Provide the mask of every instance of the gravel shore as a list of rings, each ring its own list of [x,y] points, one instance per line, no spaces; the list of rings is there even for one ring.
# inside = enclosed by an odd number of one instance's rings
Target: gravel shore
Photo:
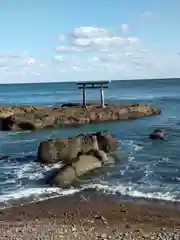
[[[41,239],[83,239],[119,239],[129,240],[148,239],[152,239],[159,240],[161,239],[180,240],[180,205],[176,203],[149,201],[144,201],[144,202],[135,200],[118,202],[116,196],[107,196],[84,193],[73,196],[62,197],[48,200],[42,202],[34,203],[19,207],[15,207],[3,210],[0,213],[0,240]]]

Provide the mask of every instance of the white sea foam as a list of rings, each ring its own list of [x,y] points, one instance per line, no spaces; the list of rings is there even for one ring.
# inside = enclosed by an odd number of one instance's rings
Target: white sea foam
[[[71,189],[63,190],[63,191],[59,188],[50,188],[42,187],[40,188],[29,188],[23,189],[23,188],[16,191],[10,192],[12,193],[5,194],[2,196],[0,196],[0,202],[4,202],[4,203],[10,200],[17,200],[32,197],[34,197],[35,202],[36,201],[52,198],[56,196],[64,196],[73,194],[81,190],[79,189]],[[42,196],[45,195],[44,197]]]
[[[135,151],[139,151],[143,149],[143,147],[142,146],[134,145],[134,149]]]
[[[136,158],[133,156],[129,156],[128,159],[129,162],[131,162]]]
[[[99,183],[101,184],[91,184],[83,188],[85,189],[90,188],[103,191],[104,193],[111,194],[120,194],[126,196],[143,198],[152,199],[165,200],[172,201],[176,201],[180,202],[180,197],[178,200],[178,192],[177,192],[172,195],[173,194],[169,191],[163,192],[158,191],[150,192],[145,192],[135,189],[135,186],[134,186],[130,184],[125,185],[121,184],[115,185],[103,184]]]
[[[137,152],[142,150],[143,148],[144,147],[139,145],[133,140],[119,140],[118,142],[123,146],[128,146],[131,150],[131,154],[133,151]]]
[[[6,134],[9,136],[19,135],[22,134],[29,133],[32,131],[28,130],[24,130],[26,131],[21,132],[23,131],[19,131],[13,132],[10,131]]]
[[[169,191],[162,192],[155,190],[153,191],[155,192],[149,192],[149,193],[145,191],[136,189],[137,186],[136,186],[132,184],[128,184],[122,185],[124,184],[113,185],[106,183],[97,183],[93,184],[89,184],[85,185],[80,189],[73,188],[65,190],[60,188],[51,188],[45,187],[21,189],[5,194],[4,195],[0,197],[0,203],[5,203],[6,207],[11,205],[10,201],[14,201],[23,199],[27,199],[31,198],[30,202],[35,202],[42,201],[46,199],[49,199],[54,198],[60,196],[64,196],[71,195],[84,190],[91,189],[95,189],[104,193],[105,194],[113,194],[111,195],[119,194],[125,196],[136,197],[141,198],[152,199],[163,200],[172,201],[176,201],[180,202],[180,198],[178,198],[178,192],[176,192],[172,195],[173,194]],[[155,185],[154,188],[156,189]]]
[[[34,142],[37,140],[35,139],[26,139],[22,140],[15,140],[11,141],[13,140],[7,141],[2,142],[5,144],[9,143],[7,144],[14,144],[25,143],[29,143]]]
[[[53,169],[56,169],[61,167],[63,165],[59,163],[50,165],[49,166],[45,166],[43,167],[38,164],[35,162],[31,162],[21,165],[16,165],[16,164],[13,166],[4,166],[5,174],[9,174],[9,171],[6,170],[12,170],[10,171],[14,173],[13,174],[15,179],[19,179],[26,178],[30,180],[38,180],[44,178],[45,174],[49,171]],[[5,182],[6,184],[6,181]]]

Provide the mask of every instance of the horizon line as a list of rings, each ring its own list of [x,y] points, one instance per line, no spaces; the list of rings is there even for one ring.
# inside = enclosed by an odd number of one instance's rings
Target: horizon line
[[[117,81],[144,81],[142,80],[146,81],[153,80],[151,81],[158,80],[175,80],[180,79],[180,77],[169,77],[165,78],[147,78],[131,79],[122,79],[106,80],[92,80],[82,81],[84,82],[88,82],[92,81],[93,82],[97,81],[99,82],[104,81],[108,81],[112,82]],[[0,85],[17,85],[28,84],[26,85],[31,84],[48,84],[55,83],[53,84],[58,83],[76,83],[80,81],[52,81],[48,82],[44,81],[45,82],[41,81],[43,82],[20,82],[4,83],[0,83]]]

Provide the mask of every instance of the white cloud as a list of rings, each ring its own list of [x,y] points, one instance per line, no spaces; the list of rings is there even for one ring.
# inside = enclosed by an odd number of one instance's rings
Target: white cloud
[[[37,60],[33,58],[29,58],[27,61],[28,66],[29,65],[33,65],[37,63]]]
[[[106,49],[111,47],[112,48],[116,47],[121,44],[122,44],[123,40],[120,36],[113,36],[111,37],[106,37],[88,38],[76,38],[73,42],[74,46],[78,47],[79,49],[83,50],[82,48],[84,48],[84,50],[94,50],[98,51],[99,50]]]
[[[87,60],[90,62],[99,62],[101,60],[96,56],[94,56],[90,58]]]
[[[121,24],[120,26],[120,30],[122,34],[124,34],[128,32],[129,30],[129,26],[126,24]]]
[[[19,58],[23,55],[20,53],[16,53],[10,52],[7,54],[7,58]]]
[[[126,24],[120,24],[120,32],[122,35],[113,34],[108,29],[89,27],[82,27],[74,29],[69,35],[70,36],[65,46],[59,46],[56,50],[56,55],[59,52],[68,52],[69,59],[71,59],[74,54],[80,54],[78,65],[78,71],[83,70],[79,75],[81,78],[86,79],[88,75],[81,73],[83,72],[90,73],[91,78],[100,79],[112,78],[116,79],[139,78],[164,77],[180,75],[180,70],[174,71],[174,64],[177,60],[176,56],[167,56],[165,55],[144,47],[145,44],[136,36],[125,35],[129,30],[129,26]],[[70,60],[69,64],[70,69],[77,69],[77,66],[72,67],[72,63]],[[147,11],[144,15],[151,15]],[[66,69],[68,69],[68,63],[67,61]]]
[[[59,55],[55,55],[53,58],[53,60],[57,61],[58,62],[64,62],[64,61],[63,57]]]
[[[41,76],[40,75],[45,73],[43,67],[44,69],[44,66],[42,62],[41,64],[38,60],[31,56],[27,50],[20,52],[15,52],[11,51],[6,54],[0,54],[0,71],[1,79],[0,83],[24,82],[31,82],[33,78],[34,74],[35,75]]]
[[[49,80],[59,81],[86,80],[119,79],[165,77],[178,77],[180,74],[180,58],[178,54],[166,54],[161,52],[157,52],[152,50],[136,36],[131,36],[128,32],[129,28],[127,24],[121,24],[119,34],[115,34],[107,29],[94,27],[84,27],[76,28],[66,36],[64,35],[59,35],[57,41],[57,46],[54,47],[54,51],[49,58],[42,62],[26,50],[21,52],[11,51],[6,54],[0,54],[0,75],[4,82],[13,82],[17,81],[24,82],[51,81]]]
[[[71,36],[75,38],[97,38],[108,37],[110,36],[110,32],[106,29],[102,28],[91,27],[87,26],[88,27],[83,27],[75,28],[72,33]]]
[[[61,41],[65,41],[66,40],[66,36],[62,34],[58,36],[58,40]]]
[[[77,52],[81,50],[82,49],[79,49],[75,46],[57,46],[55,49],[57,53],[59,52],[60,53],[64,53],[62,52],[66,53],[71,52],[69,53],[73,52]]]
[[[150,11],[146,11],[142,13],[141,12],[140,16],[146,18],[146,17],[150,17],[154,14]]]

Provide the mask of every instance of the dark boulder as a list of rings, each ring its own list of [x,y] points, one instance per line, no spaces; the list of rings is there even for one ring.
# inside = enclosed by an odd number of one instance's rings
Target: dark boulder
[[[62,104],[61,107],[76,107],[81,105],[77,103],[64,103],[66,104]]]
[[[71,166],[67,165],[65,165],[50,179],[49,183],[50,185],[59,187],[63,188],[67,188],[76,183],[80,180],[80,178],[95,171],[96,170],[100,169],[104,166],[104,162],[107,165],[114,164],[115,162],[112,157],[108,157],[106,153],[102,154],[101,150],[99,154],[97,149],[96,154],[92,151],[87,154],[80,155],[73,161]],[[93,156],[96,155],[97,155],[98,156]]]
[[[117,140],[112,137],[108,132],[106,133],[102,132],[98,132],[93,134],[83,135],[82,134],[75,137],[73,137],[65,139],[57,139],[45,141],[40,143],[40,145],[38,149],[38,161],[43,164],[49,164],[53,163],[62,162],[66,164],[70,164],[78,155],[87,154],[89,151],[94,150],[101,150],[107,153],[109,153],[113,151],[118,147],[118,143]]]
[[[155,130],[154,131],[150,136],[150,139],[156,140],[160,139],[158,140],[163,140],[167,138],[167,135],[163,130],[157,129]]]

